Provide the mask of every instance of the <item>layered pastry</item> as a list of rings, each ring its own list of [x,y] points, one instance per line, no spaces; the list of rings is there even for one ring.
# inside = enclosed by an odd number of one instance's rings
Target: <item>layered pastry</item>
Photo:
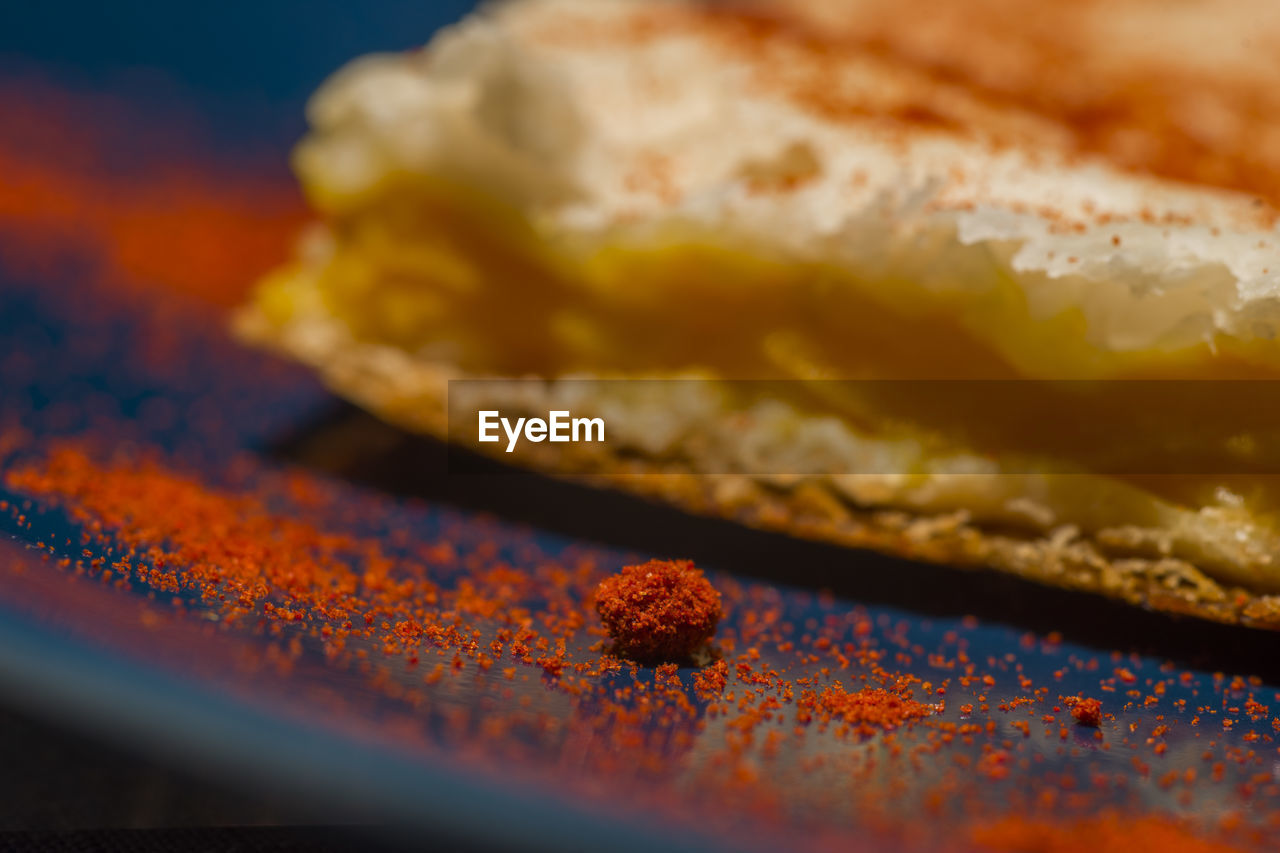
[[[266,279],[236,322],[242,335],[313,366],[337,392],[404,428],[475,444],[476,410],[531,416],[557,409],[608,414],[608,442],[476,446],[516,463],[601,482],[758,526],[962,566],[980,566],[1222,621],[1280,628],[1280,405],[1270,403],[1280,367],[1280,8],[1271,3],[862,0],[708,3],[630,0],[512,0],[487,6],[414,52],[361,58],[339,72],[313,97],[294,165],[317,216],[294,261]],[[450,379],[520,377],[520,383],[467,383],[467,400],[449,400]]]

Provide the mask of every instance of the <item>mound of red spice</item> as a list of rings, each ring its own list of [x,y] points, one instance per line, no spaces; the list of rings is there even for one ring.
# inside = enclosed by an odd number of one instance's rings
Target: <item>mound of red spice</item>
[[[621,572],[602,581],[596,591],[596,609],[618,653],[640,661],[685,659],[712,637],[722,614],[720,595],[691,560],[652,560],[644,564],[624,567]]]
[[[1082,698],[1077,701],[1071,709],[1072,715],[1079,725],[1098,727],[1101,722],[1101,701],[1093,698]]]

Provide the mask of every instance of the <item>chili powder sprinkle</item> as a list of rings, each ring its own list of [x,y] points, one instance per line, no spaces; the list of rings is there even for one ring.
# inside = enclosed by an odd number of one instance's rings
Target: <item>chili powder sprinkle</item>
[[[1100,816],[1072,822],[1044,820],[1015,815],[977,825],[971,832],[971,839],[983,849],[997,853],[1076,853],[1087,850],[1097,853],[1126,853],[1133,850],[1159,850],[1171,853],[1230,853],[1238,848],[1199,835],[1176,821],[1160,815],[1129,816],[1115,813],[1108,813]]]
[[[596,609],[619,654],[638,660],[679,660],[687,658],[713,636],[722,614],[720,595],[690,560],[652,560],[646,563],[622,568],[621,572],[602,581],[596,592]]]

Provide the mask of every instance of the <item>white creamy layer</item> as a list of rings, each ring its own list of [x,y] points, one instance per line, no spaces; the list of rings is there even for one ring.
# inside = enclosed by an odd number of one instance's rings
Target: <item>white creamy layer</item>
[[[297,151],[297,167],[319,208],[337,213],[394,173],[442,175],[474,184],[518,206],[551,237],[595,245],[600,237],[643,244],[676,224],[705,230],[768,255],[838,262],[860,275],[912,279],[928,289],[978,298],[1003,278],[1023,289],[1033,318],[1080,310],[1090,344],[1106,350],[1176,349],[1225,336],[1271,340],[1280,328],[1280,229],[1259,216],[1258,202],[1244,195],[1144,177],[1046,148],[1001,147],[936,131],[890,129],[875,118],[831,120],[760,80],[762,68],[807,74],[786,47],[756,55],[728,50],[703,28],[691,27],[630,39],[565,35],[590,23],[616,28],[656,7],[646,0],[523,0],[498,4],[441,33],[421,52],[365,57],[338,72],[315,97],[308,110],[313,130]],[[840,61],[830,85],[866,94],[873,107],[895,83],[872,59]],[[979,122],[1030,138],[1048,133],[1033,116],[1004,113]],[[760,191],[761,183],[793,181],[785,191]]]

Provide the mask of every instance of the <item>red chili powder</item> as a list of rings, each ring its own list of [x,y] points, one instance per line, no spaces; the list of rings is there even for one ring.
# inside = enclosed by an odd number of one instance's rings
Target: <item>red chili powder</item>
[[[625,567],[621,572],[602,581],[596,592],[596,609],[618,652],[637,660],[678,660],[686,658],[712,637],[722,614],[720,595],[690,560],[652,560],[644,564]]]
[[[1230,853],[1239,849],[1233,846],[1205,839],[1171,819],[1158,816],[1127,817],[1120,814],[1112,813],[1099,817],[1069,822],[1040,820],[1014,815],[976,825],[970,832],[971,840],[982,849],[1002,853],[1079,853],[1086,850],[1092,853],[1129,853],[1136,850],[1158,850],[1164,853]]]
[[[840,681],[818,693],[804,692],[798,704],[801,709],[808,709],[823,723],[838,721],[850,726],[850,731],[860,736],[869,736],[883,730],[892,730],[911,720],[929,716],[936,712],[936,707],[913,700],[903,693],[883,688],[868,686],[853,692],[846,691]]]
[[[1094,698],[1081,698],[1071,709],[1072,715],[1079,725],[1098,727],[1101,722],[1101,701]]]

